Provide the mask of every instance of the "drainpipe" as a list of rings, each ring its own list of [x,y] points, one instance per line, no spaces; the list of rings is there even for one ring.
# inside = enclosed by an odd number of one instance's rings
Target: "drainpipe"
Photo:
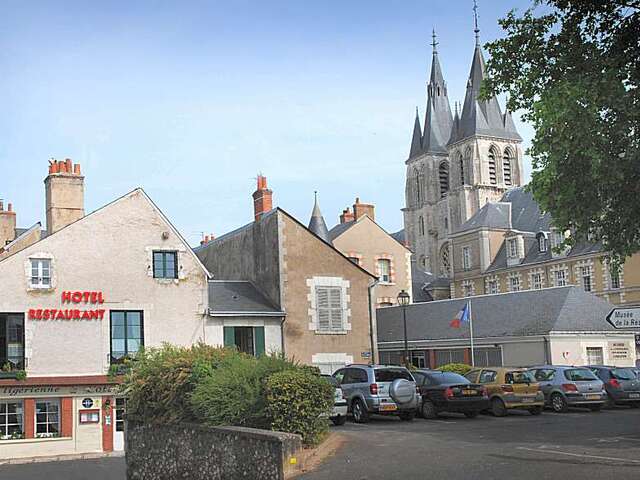
[[[376,353],[375,346],[373,324],[373,314],[372,295],[372,291],[379,282],[376,278],[371,285],[368,286],[369,316],[370,339],[371,353],[371,363],[375,364],[376,362],[375,351]]]
[[[549,339],[547,336],[543,336],[544,348],[545,363],[548,365],[551,364],[551,358],[549,344]]]
[[[283,315],[280,326],[281,336],[281,349],[282,357],[286,359],[285,352],[285,345],[284,332],[284,328],[285,316]]]

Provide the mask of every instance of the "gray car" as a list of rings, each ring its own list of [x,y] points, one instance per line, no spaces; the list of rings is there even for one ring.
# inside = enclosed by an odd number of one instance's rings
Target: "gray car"
[[[559,413],[567,411],[569,407],[584,407],[598,412],[607,400],[607,395],[602,381],[589,369],[584,367],[564,366],[545,365],[536,367],[530,369],[545,397],[545,404],[551,407],[554,411]]]
[[[358,423],[367,423],[370,419],[371,414],[398,415],[403,421],[411,421],[417,412],[419,395],[417,391],[416,382],[409,370],[403,367],[396,366],[368,365],[354,364],[338,370],[332,374],[342,389],[343,393],[347,400],[349,409],[353,416],[354,421]]]
[[[617,367],[597,365],[588,367],[604,382],[609,399],[611,405],[621,404],[625,405],[629,405],[636,408],[640,407],[640,382],[632,368],[624,367]]]

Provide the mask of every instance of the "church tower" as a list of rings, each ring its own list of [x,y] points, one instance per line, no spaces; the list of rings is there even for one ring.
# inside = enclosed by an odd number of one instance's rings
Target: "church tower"
[[[453,120],[448,97],[447,86],[443,76],[437,49],[436,36],[433,32],[433,48],[430,78],[427,87],[427,99],[424,129],[421,130],[417,109],[409,156],[406,162],[406,178],[404,218],[405,230],[405,237],[414,253],[419,267],[436,275],[442,276],[437,259],[439,247],[446,241],[448,220],[447,197],[441,190],[441,174],[449,170],[447,144],[451,133]],[[448,182],[448,172],[445,180]]]

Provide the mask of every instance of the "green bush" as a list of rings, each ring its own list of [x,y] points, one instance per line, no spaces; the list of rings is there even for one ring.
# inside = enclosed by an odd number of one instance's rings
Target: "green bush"
[[[332,411],[334,400],[334,387],[324,379],[307,368],[296,368],[272,374],[266,381],[266,411],[273,430],[300,434],[305,444],[315,444],[321,439],[328,427],[326,416]]]
[[[469,365],[460,363],[452,363],[441,366],[438,370],[457,373],[461,375],[464,375],[470,371],[473,367]]]

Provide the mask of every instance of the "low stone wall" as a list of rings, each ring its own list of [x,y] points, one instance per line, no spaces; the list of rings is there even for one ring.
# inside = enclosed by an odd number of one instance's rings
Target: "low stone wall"
[[[302,448],[302,441],[299,435],[240,427],[209,427],[191,424],[165,425],[160,426],[142,423],[129,419],[126,426],[126,459],[128,480],[175,480],[179,479],[200,480],[231,480],[240,479],[283,480],[287,474],[298,467],[297,457]]]

